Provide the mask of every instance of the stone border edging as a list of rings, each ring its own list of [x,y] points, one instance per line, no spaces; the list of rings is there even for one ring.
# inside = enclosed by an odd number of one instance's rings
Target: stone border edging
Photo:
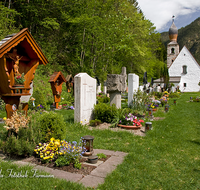
[[[97,153],[102,153],[107,155],[111,155],[111,157],[92,171],[89,175],[85,176],[81,174],[72,173],[56,169],[54,169],[38,165],[27,162],[21,161],[15,161],[12,163],[22,166],[26,165],[33,166],[35,170],[36,169],[38,170],[47,172],[54,176],[54,177],[67,180],[67,181],[71,181],[80,183],[84,185],[86,187],[96,187],[100,184],[103,184],[104,182],[105,177],[110,173],[116,169],[117,165],[121,164],[123,161],[125,156],[129,154],[127,153],[126,153],[118,151],[113,151],[101,149],[94,149],[94,155],[99,154]]]

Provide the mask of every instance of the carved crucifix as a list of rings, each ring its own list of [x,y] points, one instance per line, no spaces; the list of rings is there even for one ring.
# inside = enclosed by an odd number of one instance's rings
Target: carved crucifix
[[[14,76],[18,76],[20,75],[19,70],[19,62],[20,60],[25,61],[30,61],[30,59],[28,57],[24,56],[22,56],[18,55],[17,50],[17,48],[14,48],[12,53],[7,53],[7,56],[5,57],[12,59],[14,62],[14,67],[13,65],[14,71]]]

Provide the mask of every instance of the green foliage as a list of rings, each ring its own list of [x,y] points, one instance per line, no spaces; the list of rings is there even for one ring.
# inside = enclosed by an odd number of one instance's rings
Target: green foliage
[[[43,67],[42,65],[40,71],[47,76],[51,75],[53,70],[61,71],[75,75],[80,72],[86,72],[93,77],[98,76],[100,81],[104,81],[108,73],[121,73],[121,66],[126,66],[129,72],[138,73],[141,78],[145,70],[148,72],[150,77],[158,77],[162,58],[162,45],[160,41],[160,34],[155,31],[155,28],[151,22],[145,18],[136,1],[116,0],[105,1],[103,4],[99,1],[93,1],[89,0],[83,1],[78,0],[74,2],[73,0],[66,1],[58,0],[47,1],[39,0],[37,2],[20,0],[10,4],[11,9],[6,8],[6,11],[14,11],[13,15],[9,14],[16,23],[16,25],[21,25],[21,28],[29,28],[29,30],[34,37],[48,59],[50,63]],[[9,7],[9,2],[4,2],[5,7]],[[18,15],[12,16],[18,13]]]
[[[15,16],[19,15],[16,10],[12,9],[10,9],[2,5],[2,2],[0,2],[0,40],[2,39],[9,34],[15,33],[19,31],[15,26],[16,20],[15,21]]]
[[[74,164],[74,167],[78,169],[81,169],[82,165],[77,159]]]
[[[98,103],[109,103],[110,102],[110,98],[104,95],[100,95],[102,96],[97,96]]]
[[[66,124],[62,115],[58,114],[54,112],[50,111],[51,112],[44,112],[41,114],[36,114],[39,116],[35,119],[37,119],[37,124],[38,126],[39,124],[42,137],[41,141],[45,142],[49,141],[51,137],[54,137],[56,139],[65,139],[66,131]]]
[[[164,95],[163,94],[162,92],[153,92],[153,94],[155,97],[159,99],[160,98]]]
[[[63,86],[63,89],[61,95],[61,100],[59,104],[61,105],[66,104],[69,106],[74,105],[74,97],[73,92],[67,92],[66,86]]]
[[[96,119],[94,120],[90,120],[89,125],[92,126],[99,126],[97,125],[101,124],[101,120]]]
[[[99,153],[97,154],[98,158],[99,159],[104,158],[108,158],[107,157],[104,153]]]
[[[141,114],[145,113],[147,106],[147,105],[150,101],[149,96],[147,93],[143,92],[140,90],[138,90],[133,96],[133,100],[131,105],[130,107],[133,111],[137,111],[141,112]]]
[[[4,100],[0,98],[0,109],[1,111],[5,111],[5,104]]]
[[[179,98],[180,97],[180,93],[174,92],[176,93],[171,93],[169,94],[169,98]]]
[[[101,103],[96,105],[95,104],[94,111],[94,118],[103,122],[111,123],[111,122],[113,119],[117,111],[117,109],[115,105],[114,104],[111,106],[107,104],[103,103]]]
[[[70,164],[70,161],[65,158],[65,156],[60,156],[56,159],[55,163],[57,167],[59,167],[66,166]]]
[[[2,144],[2,149],[6,154],[11,155],[26,156],[30,156],[32,155],[34,151],[33,151],[38,142],[40,141],[41,137],[38,129],[37,126],[31,126],[31,125],[27,128],[20,128],[17,135],[15,134],[17,133],[13,133],[9,136],[6,139]],[[7,131],[4,135],[4,136],[7,135]],[[2,138],[5,139],[5,138],[6,137]]]

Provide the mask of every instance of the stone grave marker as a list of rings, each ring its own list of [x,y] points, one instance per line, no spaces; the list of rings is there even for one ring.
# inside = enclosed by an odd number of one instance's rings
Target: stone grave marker
[[[74,78],[74,87],[75,102],[74,121],[76,122],[80,122],[83,124],[87,124],[92,118],[92,114],[94,107],[94,106],[96,103],[96,79],[95,79],[91,77],[86,73],[78,73]]]
[[[97,94],[101,93],[101,82],[100,85],[97,86]]]
[[[126,91],[127,86],[126,81],[127,77],[126,72],[126,67],[122,67],[122,72],[119,76],[119,74],[108,74],[107,77],[107,90],[110,95],[110,105],[115,104],[117,108],[121,108],[121,93]]]
[[[132,103],[134,93],[138,91],[139,85],[139,76],[135,74],[130,73],[129,75],[128,73],[128,105],[129,107]]]

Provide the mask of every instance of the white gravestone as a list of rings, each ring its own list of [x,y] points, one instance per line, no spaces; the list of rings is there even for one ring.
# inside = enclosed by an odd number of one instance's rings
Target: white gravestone
[[[22,103],[28,103],[31,96],[32,96],[33,92],[33,81],[30,85],[30,89],[31,88],[29,92],[31,95],[23,96],[21,96],[20,101]]]
[[[75,98],[75,102],[74,121],[76,122],[80,122],[83,124],[87,124],[92,118],[92,114],[94,107],[94,106],[96,103],[96,79],[95,79],[91,77],[86,73],[78,73],[74,78],[74,89],[75,95],[74,93]]]
[[[97,94],[101,93],[101,82],[99,86],[97,86]]]
[[[138,91],[139,85],[139,76],[135,74],[130,73],[129,75],[128,73],[128,105],[129,107],[132,103],[134,93]]]
[[[144,86],[139,86],[140,91],[143,92],[143,90]]]

